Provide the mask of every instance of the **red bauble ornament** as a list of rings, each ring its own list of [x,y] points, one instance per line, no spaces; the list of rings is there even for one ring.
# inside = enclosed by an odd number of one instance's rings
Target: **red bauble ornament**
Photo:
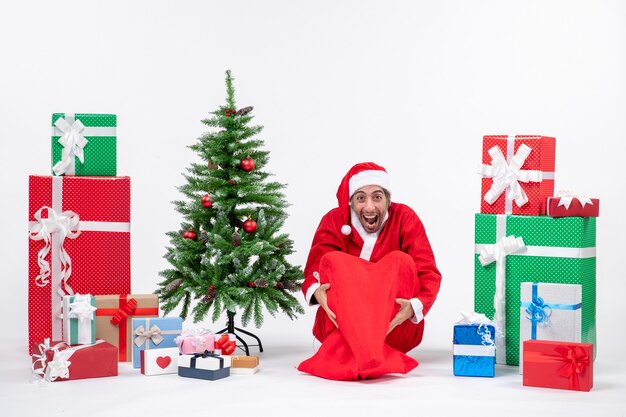
[[[212,285],[210,285],[209,289],[212,290],[214,290],[214,286]]]
[[[248,283],[249,288],[250,287],[251,288],[255,287],[255,283],[251,281]]]
[[[225,115],[228,117],[232,116],[231,115],[231,111],[228,109],[225,110]]]
[[[255,232],[257,228],[257,224],[253,219],[249,218],[243,223],[242,227],[246,233],[251,233]]]
[[[201,200],[202,205],[207,208],[211,208],[213,204],[208,194],[207,194],[203,196]]]
[[[238,184],[236,182],[230,179],[227,181],[227,182],[234,186],[234,185]]]
[[[282,283],[281,282],[277,282],[275,286],[275,288],[280,289],[282,287]]]
[[[192,240],[196,240],[197,239],[197,235],[193,230],[192,228],[191,228],[184,232],[183,237],[186,239]]]
[[[248,172],[252,171],[255,167],[255,162],[252,158],[248,157],[247,157],[240,162],[241,169],[244,171]]]

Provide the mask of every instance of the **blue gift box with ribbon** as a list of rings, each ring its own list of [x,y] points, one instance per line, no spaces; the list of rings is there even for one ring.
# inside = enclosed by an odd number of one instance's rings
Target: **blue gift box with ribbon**
[[[536,282],[521,282],[520,288],[520,373],[523,373],[522,345],[525,340],[545,340],[571,342],[581,342],[582,326],[582,286],[578,284],[563,284]]]
[[[197,353],[178,356],[178,376],[185,377],[209,380],[218,380],[230,376],[231,357],[227,356],[223,356],[209,351],[205,351],[202,353]]]
[[[453,332],[453,368],[455,376],[494,377],[495,373],[495,329],[493,325],[481,323],[479,324],[455,324]]]
[[[133,318],[132,323],[133,333],[132,331],[133,365],[134,368],[140,368],[141,364],[140,354],[141,350],[177,347],[175,338],[181,334],[183,321],[181,317],[163,317],[159,318]]]

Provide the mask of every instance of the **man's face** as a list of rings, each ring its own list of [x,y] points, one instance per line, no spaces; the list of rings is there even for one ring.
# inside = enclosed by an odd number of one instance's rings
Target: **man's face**
[[[380,229],[389,205],[389,202],[383,190],[380,186],[372,185],[368,185],[357,190],[351,198],[351,206],[358,216],[360,221],[366,232],[371,233],[377,232]]]

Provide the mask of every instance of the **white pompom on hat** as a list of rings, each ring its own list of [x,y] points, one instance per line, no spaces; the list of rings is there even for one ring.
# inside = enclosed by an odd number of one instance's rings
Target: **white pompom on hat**
[[[338,204],[344,216],[345,223],[341,228],[341,232],[346,236],[350,234],[352,229],[350,225],[350,199],[357,190],[368,185],[376,185],[381,187],[390,192],[391,191],[389,175],[383,167],[371,162],[365,162],[354,165],[343,178],[339,186],[337,193]]]

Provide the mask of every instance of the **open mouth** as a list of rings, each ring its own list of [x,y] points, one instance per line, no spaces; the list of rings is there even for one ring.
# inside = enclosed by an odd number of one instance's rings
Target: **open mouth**
[[[366,224],[373,226],[377,224],[379,216],[377,215],[363,215],[363,218]]]

